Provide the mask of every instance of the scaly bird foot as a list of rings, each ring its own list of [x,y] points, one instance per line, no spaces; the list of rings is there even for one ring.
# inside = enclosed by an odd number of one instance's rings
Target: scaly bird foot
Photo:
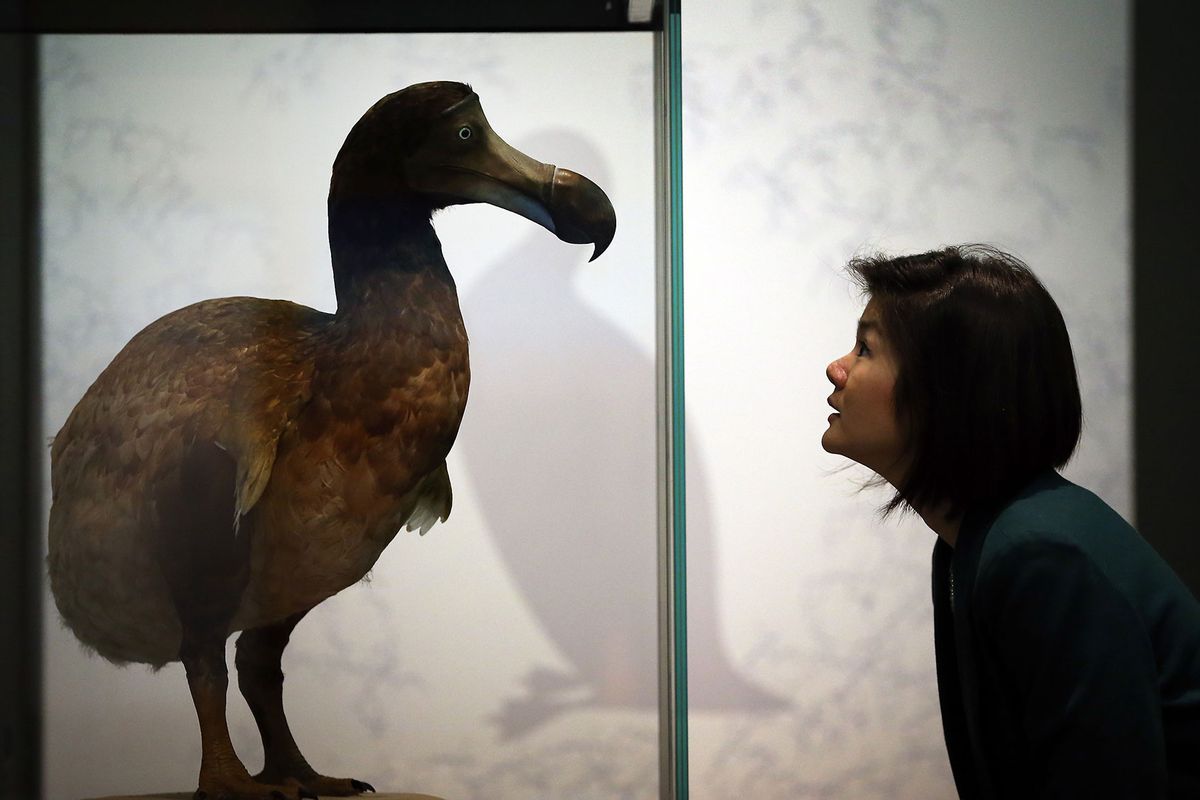
[[[194,800],[318,800],[318,795],[314,790],[295,781],[274,784],[261,782],[255,779],[232,776],[218,775],[206,779],[202,777],[199,787],[193,796]]]
[[[302,774],[290,775],[285,778],[276,774],[270,774],[265,771],[256,776],[256,780],[269,781],[280,780],[302,784],[305,788],[315,792],[321,797],[332,796],[339,797],[359,795],[366,792],[375,793],[376,789],[371,784],[354,779],[344,778],[335,778],[322,775],[310,770],[302,770]]]

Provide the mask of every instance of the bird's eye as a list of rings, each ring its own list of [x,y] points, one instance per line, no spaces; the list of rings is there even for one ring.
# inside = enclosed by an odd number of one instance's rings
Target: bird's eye
[[[472,137],[473,133],[470,127],[464,126],[459,129],[458,133],[458,137],[463,140],[466,140]]]

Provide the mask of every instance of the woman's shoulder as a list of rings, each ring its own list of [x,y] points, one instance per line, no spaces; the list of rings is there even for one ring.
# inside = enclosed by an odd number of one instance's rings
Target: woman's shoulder
[[[1064,635],[1062,619],[1105,619],[1105,623],[1090,630],[1117,630],[1115,620],[1123,619],[1150,642],[1163,675],[1161,679],[1164,701],[1200,709],[1200,602],[1148,542],[1114,510],[1093,493],[1056,475],[1040,477],[997,513],[975,520],[980,535],[971,539],[974,558],[968,569],[972,574],[972,614],[981,630],[993,631],[1053,625],[1056,635]]]
[[[1095,493],[1066,479],[1052,469],[1038,476],[997,512],[987,526],[985,551],[997,552],[1011,546],[1026,545],[1035,542],[1079,547],[1086,551],[1104,542],[1111,544],[1142,539],[1132,526]]]
[[[1176,585],[1183,595],[1187,593],[1171,569],[1148,542],[1124,519],[1096,494],[1071,482],[1053,471],[1037,478],[982,526],[977,578],[981,585],[1002,585],[1035,562],[1058,564],[1063,574],[1091,575],[1132,600]]]

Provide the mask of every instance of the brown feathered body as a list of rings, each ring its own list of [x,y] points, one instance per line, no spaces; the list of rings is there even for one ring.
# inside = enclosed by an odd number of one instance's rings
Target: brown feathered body
[[[423,248],[391,254],[404,268],[372,270],[357,280],[334,316],[288,302],[236,297],[199,302],[158,319],[133,338],[91,386],[53,441],[48,568],[57,607],[79,639],[110,660],[160,664],[179,659],[181,627],[163,570],[163,560],[183,557],[164,550],[164,534],[173,524],[162,507],[160,487],[180,483],[184,459],[197,442],[215,442],[236,464],[236,517],[210,535],[248,537],[248,579],[229,630],[253,629],[307,609],[363,578],[401,527],[425,529],[450,511],[451,495],[445,460],[463,416],[469,381],[467,339],[454,286],[431,229]]]
[[[293,628],[318,603],[363,578],[402,527],[424,531],[451,512],[451,489],[445,461],[462,421],[469,384],[468,344],[454,283],[430,220],[434,211],[457,203],[486,202],[528,217],[566,241],[595,243],[597,256],[613,239],[616,217],[604,191],[579,174],[534,160],[509,146],[490,127],[474,92],[465,83],[419,83],[383,97],[354,124],[334,161],[327,203],[336,310],[332,315],[284,301],[237,297],[198,302],[151,323],[125,346],[77,404],[52,443],[48,567],[51,586],[61,617],[83,643],[114,662],[182,663],[202,734],[197,796],[255,799],[359,795],[369,783],[317,773],[300,752],[283,711],[281,660]],[[226,640],[236,630],[238,684],[262,736],[264,769],[252,776],[237,755],[228,731]]]

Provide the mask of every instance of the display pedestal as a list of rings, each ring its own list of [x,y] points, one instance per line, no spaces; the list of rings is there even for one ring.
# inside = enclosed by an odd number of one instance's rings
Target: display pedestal
[[[90,800],[192,800],[195,791],[190,792],[164,793],[137,795],[119,795],[100,798],[94,798]],[[437,797],[425,794],[403,793],[377,793],[373,794],[369,792],[350,797],[367,798],[374,800],[444,800]]]

